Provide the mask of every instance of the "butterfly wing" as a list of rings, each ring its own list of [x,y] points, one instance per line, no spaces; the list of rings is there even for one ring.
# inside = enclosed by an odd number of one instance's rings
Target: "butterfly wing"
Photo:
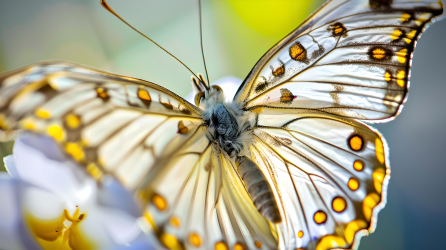
[[[201,142],[197,142],[183,148],[161,170],[142,190],[142,194],[149,202],[145,217],[155,230],[164,246],[170,249],[219,249],[223,250],[236,249],[276,249],[277,243],[270,230],[269,224],[257,211],[250,199],[232,163],[225,153],[222,153],[216,144],[211,144],[204,138]]]
[[[394,117],[399,113],[406,98],[408,89],[412,54],[417,40],[427,25],[443,12],[441,1],[369,0],[348,1],[344,0],[334,0],[328,2],[301,25],[268,51],[256,64],[237,92],[233,100],[243,104],[246,110],[270,109],[280,113],[285,110],[314,109],[324,112],[362,120],[381,121]]]
[[[269,225],[252,204],[231,162],[206,136],[206,128],[202,125],[201,110],[169,91],[155,84],[141,80],[109,73],[66,62],[45,62],[8,72],[0,77],[0,125],[3,130],[22,129],[51,136],[74,159],[85,166],[87,171],[100,182],[104,174],[113,174],[128,190],[132,190],[146,208],[145,218],[164,245],[172,249],[192,248],[201,249],[253,249],[275,249],[276,240],[271,233]]]
[[[4,74],[1,78],[0,99],[0,124],[3,129],[23,129],[45,134],[52,137],[76,160],[86,166],[88,171],[98,178],[104,173],[113,173],[128,188],[133,189],[137,187],[145,174],[155,165],[158,159],[171,154],[197,132],[201,123],[199,110],[178,96],[155,84],[133,78],[120,76],[68,63],[51,62],[37,64]]]
[[[377,213],[384,205],[386,198],[386,192],[390,171],[388,164],[386,143],[379,133],[363,123],[348,119],[343,119],[333,115],[315,114],[311,112],[302,112],[298,114],[267,115],[259,114],[256,126],[253,130],[255,141],[251,148],[252,157],[268,177],[271,185],[275,187],[275,194],[283,220],[278,226],[283,249],[325,249],[358,247],[359,237],[374,231]]]

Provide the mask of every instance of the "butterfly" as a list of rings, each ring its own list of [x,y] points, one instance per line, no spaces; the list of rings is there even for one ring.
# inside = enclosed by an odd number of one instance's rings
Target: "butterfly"
[[[441,2],[430,1],[380,0],[333,0],[325,3],[300,25],[263,55],[240,86],[231,102],[224,102],[224,90],[216,85],[210,85],[201,74],[191,78],[196,93],[194,105],[168,90],[154,83],[66,62],[42,62],[4,73],[0,77],[0,129],[5,130],[22,129],[49,136],[100,183],[103,175],[112,175],[131,191],[145,209],[141,220],[151,228],[161,244],[168,249],[308,249],[357,248],[361,237],[375,231],[378,210],[384,207],[390,172],[386,142],[383,137],[365,122],[387,122],[400,113],[407,96],[412,54],[417,40],[427,26],[444,12]]]

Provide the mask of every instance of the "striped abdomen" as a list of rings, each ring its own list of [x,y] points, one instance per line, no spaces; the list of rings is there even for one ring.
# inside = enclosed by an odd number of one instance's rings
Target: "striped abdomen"
[[[244,156],[238,158],[239,165],[238,168],[241,175],[244,183],[248,191],[255,206],[262,216],[263,216],[272,222],[277,223],[281,222],[281,218],[275,198],[272,190],[265,176],[259,167],[251,160]]]

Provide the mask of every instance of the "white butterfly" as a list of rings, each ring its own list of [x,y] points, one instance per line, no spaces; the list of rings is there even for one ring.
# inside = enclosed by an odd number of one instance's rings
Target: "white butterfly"
[[[442,2],[391,0],[333,0],[326,3],[301,25],[269,50],[256,64],[238,90],[232,102],[224,102],[224,92],[220,87],[208,84],[202,75],[193,78],[196,107],[175,94],[153,83],[65,62],[43,62],[5,73],[0,78],[0,127],[4,130],[20,128],[50,135],[99,182],[104,174],[114,175],[147,208],[143,216],[164,246],[170,249],[306,249],[357,248],[361,236],[374,231],[378,211],[384,206],[387,184],[390,172],[387,156],[387,147],[382,135],[362,122],[384,122],[392,119],[400,112],[407,95],[411,56],[417,39],[427,25],[443,12]]]

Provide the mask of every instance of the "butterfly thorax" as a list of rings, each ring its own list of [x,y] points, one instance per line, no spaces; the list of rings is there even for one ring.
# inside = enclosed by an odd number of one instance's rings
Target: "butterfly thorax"
[[[223,90],[219,89],[211,89],[206,94],[200,103],[200,108],[204,108],[204,122],[207,127],[207,136],[209,140],[217,142],[221,148],[231,157],[235,157],[241,153],[246,146],[246,144],[250,142],[252,137],[250,130],[253,127],[250,120],[251,112],[243,111],[240,105],[232,102],[224,102]]]

